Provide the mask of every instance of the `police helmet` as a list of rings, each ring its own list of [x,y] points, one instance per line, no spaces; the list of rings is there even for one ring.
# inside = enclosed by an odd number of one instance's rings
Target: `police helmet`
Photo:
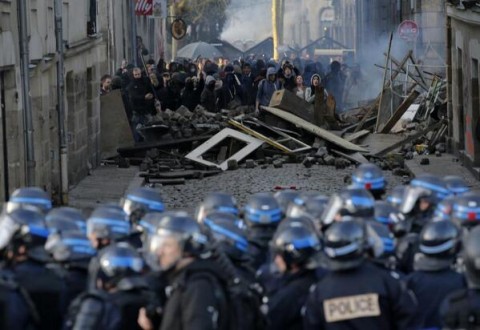
[[[332,195],[327,206],[325,207],[325,211],[322,215],[322,226],[324,229],[334,222],[336,218],[341,217],[348,216],[356,218],[373,219],[374,215],[375,200],[374,199],[370,192],[364,189],[357,188],[343,189],[340,193]]]
[[[26,205],[31,205],[37,207],[40,211],[45,213],[49,211],[52,207],[52,202],[50,197],[48,193],[38,187],[23,187],[15,190],[11,195],[8,202],[5,205],[4,210],[8,213],[15,209],[20,208]]]
[[[405,189],[403,200],[399,208],[400,211],[405,214],[409,214],[414,211],[420,199],[424,199],[433,207],[445,198],[451,194],[445,182],[437,176],[429,174],[422,174],[410,182],[409,186]]]
[[[132,222],[137,223],[146,213],[151,212],[164,212],[164,206],[162,198],[159,192],[152,188],[145,187],[141,187],[130,191],[126,193],[124,197],[121,201],[121,206]]]
[[[393,207],[398,208],[402,203],[404,196],[405,191],[407,187],[406,185],[398,185],[394,187],[393,187],[391,191],[387,194],[386,201],[392,205]]]
[[[399,212],[398,211],[398,210],[389,203],[385,201],[376,201],[375,204],[374,216],[374,220],[387,226],[391,226],[393,223],[392,219],[390,216],[390,214]]]
[[[117,285],[122,280],[131,277],[141,275],[145,268],[145,264],[139,253],[132,247],[128,244],[123,242],[110,245],[101,250],[98,258],[100,267],[98,277],[110,285]]]
[[[138,223],[137,230],[142,233],[142,241],[145,243],[149,237],[149,236],[154,234],[158,224],[162,218],[174,215],[182,215],[187,217],[188,213],[184,211],[165,211],[167,212],[160,213],[156,212],[152,212],[148,213],[144,216],[141,219]]]
[[[316,193],[302,198],[301,203],[295,202],[291,204],[287,210],[286,217],[289,218],[293,218],[305,216],[310,218],[314,220],[315,222],[319,222],[327,204],[328,204],[329,198],[324,195]]]
[[[172,213],[162,217],[157,225],[155,232],[149,240],[148,249],[150,253],[155,253],[164,244],[166,239],[172,238],[176,240],[182,250],[182,257],[200,257],[209,251],[209,244],[208,237],[205,231],[198,222],[189,216],[184,214],[176,214]]]
[[[327,230],[324,237],[324,251],[328,261],[328,268],[334,271],[350,269],[357,267],[364,261],[364,255],[367,245],[367,237],[365,228],[363,224],[357,221],[344,221],[333,223]]]
[[[216,212],[208,214],[204,221],[204,223],[211,233],[215,241],[226,254],[231,258],[235,260],[244,260],[248,256],[249,248],[249,244],[247,238],[247,233],[245,229],[238,226],[235,222],[234,215],[226,213]]]
[[[277,201],[281,208],[285,214],[290,204],[294,202],[295,198],[296,198],[300,195],[298,191],[292,190],[280,190],[282,191],[277,191],[274,195],[274,197]]]
[[[480,193],[475,191],[471,191],[462,195],[457,198],[453,204],[452,212],[451,217],[454,222],[458,225],[464,227],[468,229],[473,227],[480,223]]]
[[[443,180],[446,184],[448,189],[452,194],[456,195],[460,195],[469,191],[470,189],[466,181],[462,178],[458,176],[452,175],[447,176],[443,177]]]
[[[379,198],[384,194],[386,187],[386,181],[383,174],[382,170],[378,166],[374,164],[369,163],[367,164],[361,164],[358,168],[354,170],[351,177],[352,181],[352,186],[355,188],[362,188],[370,191],[374,197]]]
[[[80,210],[70,207],[59,207],[51,210],[47,213],[46,218],[46,223],[51,232],[79,231],[86,234],[86,218]]]
[[[46,251],[52,256],[55,261],[60,263],[75,264],[86,268],[90,259],[96,254],[96,250],[95,250],[86,236],[82,232],[68,231],[63,231],[50,234],[45,244]]]
[[[44,215],[38,208],[24,205],[23,208],[15,209],[9,213],[3,213],[0,218],[0,250],[8,249],[18,254],[18,247],[25,246],[27,249],[27,254],[31,257],[40,261],[46,261],[47,256],[43,247],[47,239],[49,232],[46,226]]]
[[[287,269],[291,269],[292,265],[303,266],[307,268],[312,268],[317,265],[313,261],[318,254],[322,247],[321,242],[315,231],[313,231],[302,223],[294,220],[287,224],[279,227],[272,240],[271,248],[274,253],[281,256],[287,265]]]
[[[126,237],[131,234],[131,225],[125,212],[120,208],[108,206],[100,206],[95,209],[87,220],[87,234],[89,237],[93,236],[97,239],[103,239],[118,240]]]
[[[250,197],[244,209],[244,220],[248,227],[263,226],[272,226],[276,227],[283,217],[283,213],[281,208],[277,201],[272,194],[268,193],[256,193]]]
[[[200,204],[197,209],[195,214],[195,218],[198,222],[202,223],[204,218],[208,213],[213,211],[217,211],[225,213],[230,213],[236,216],[240,215],[237,202],[234,197],[230,194],[225,193],[221,192],[213,192],[208,194]]]
[[[463,256],[465,264],[466,276],[469,287],[473,289],[480,289],[480,229],[478,226],[470,231],[463,244]]]
[[[419,249],[420,254],[415,261],[414,268],[418,270],[423,270],[432,271],[447,268],[451,265],[460,248],[460,241],[461,233],[458,227],[452,222],[448,220],[443,221],[431,221],[425,225],[420,234],[419,241]]]

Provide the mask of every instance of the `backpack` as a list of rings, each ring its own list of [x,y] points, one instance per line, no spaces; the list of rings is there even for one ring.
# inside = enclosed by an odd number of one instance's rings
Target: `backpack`
[[[224,255],[216,260],[216,261],[227,274],[231,274],[230,278],[235,280],[226,282],[226,281],[213,272],[207,271],[197,271],[189,274],[187,281],[193,277],[198,278],[207,279],[211,284],[214,289],[214,293],[220,310],[220,324],[219,329],[238,330],[262,330],[267,328],[266,306],[263,294],[263,289],[259,284],[245,279],[237,275],[230,260]]]

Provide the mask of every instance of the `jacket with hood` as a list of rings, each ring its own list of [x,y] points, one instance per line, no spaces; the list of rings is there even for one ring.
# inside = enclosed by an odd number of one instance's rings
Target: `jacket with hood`
[[[256,98],[260,105],[264,106],[268,106],[270,102],[272,96],[275,91],[281,89],[279,84],[278,81],[272,82],[267,78],[271,75],[276,75],[276,71],[275,68],[270,67],[267,71],[267,77],[261,81],[260,82],[258,86],[257,96]]]

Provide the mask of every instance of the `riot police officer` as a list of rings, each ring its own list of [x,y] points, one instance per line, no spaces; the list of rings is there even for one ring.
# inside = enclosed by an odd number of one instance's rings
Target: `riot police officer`
[[[441,310],[444,328],[451,329],[478,329],[480,326],[480,319],[479,315],[480,307],[480,295],[479,291],[480,287],[480,228],[478,226],[471,230],[463,244],[464,251],[463,252],[468,289],[457,291],[451,294],[446,298]]]
[[[275,231],[283,216],[282,210],[276,199],[269,193],[258,193],[251,196],[247,202],[244,209],[244,220],[246,224],[249,242],[252,247],[254,260],[253,261],[253,267],[258,270],[262,264],[268,263],[268,251],[269,243],[274,234]]]
[[[141,329],[136,322],[140,308],[150,303],[146,283],[142,276],[144,268],[144,261],[136,250],[123,241],[106,247],[99,253],[99,265],[98,274],[93,274],[97,281],[97,290],[90,291],[80,296],[73,302],[69,312],[70,317],[67,327],[76,330],[104,329],[111,330]]]
[[[163,217],[158,224],[155,233],[149,240],[148,251],[156,257],[162,270],[168,274],[169,285],[167,301],[163,311],[163,316],[161,326],[161,330],[190,329],[228,329],[229,325],[226,287],[227,278],[215,262],[208,257],[211,253],[207,234],[194,219],[184,215],[171,215]],[[139,322],[145,330],[154,327],[150,323],[145,310],[140,313]]]
[[[293,220],[287,224],[279,227],[272,241],[272,252],[275,254],[274,261],[282,275],[280,279],[281,284],[276,291],[270,293],[268,303],[268,329],[302,329],[302,322],[301,309],[305,303],[311,285],[316,282],[317,278],[315,273],[315,269],[317,265],[316,259],[321,249],[321,243],[316,233],[302,223]]]
[[[47,213],[46,218],[46,223],[51,232],[79,231],[80,232],[86,233],[86,218],[80,210],[70,207],[59,207],[51,210]]]
[[[410,329],[415,328],[414,316],[416,305],[412,297],[403,288],[399,281],[391,276],[390,272],[374,266],[365,260],[364,254],[367,247],[366,231],[363,224],[353,220],[334,223],[325,233],[324,251],[327,258],[327,264],[331,272],[327,274],[319,281],[311,292],[306,304],[304,315],[304,329]]]
[[[120,205],[128,216],[130,221],[133,225],[137,224],[140,220],[146,213],[153,212],[163,212],[165,208],[163,202],[163,200],[159,192],[152,188],[144,187],[140,187],[127,192],[120,202]]]
[[[39,315],[39,322],[38,329],[60,329],[65,309],[65,298],[66,290],[65,285],[59,277],[52,271],[46,268],[45,264],[49,259],[44,247],[49,232],[46,226],[45,217],[37,207],[30,207],[15,208],[11,213],[4,212],[0,219],[0,248],[3,252],[3,258],[6,270],[11,271],[20,287],[24,288],[33,302],[32,306]]]
[[[351,186],[355,188],[362,188],[370,191],[376,200],[380,200],[385,193],[386,188],[387,184],[382,171],[377,165],[370,163],[365,164],[361,164],[358,168],[353,171],[351,178],[352,181]]]
[[[467,287],[463,276],[452,269],[453,264],[460,247],[460,231],[458,227],[448,220],[431,222],[426,225],[420,234],[419,247],[419,253],[415,254],[414,269],[415,271],[407,276],[406,280],[407,286],[416,296],[419,306],[422,306],[416,311],[423,329],[440,328],[442,324],[439,312],[439,309],[445,297],[452,292]]]
[[[204,199],[198,206],[195,213],[195,219],[200,223],[202,223],[204,218],[208,213],[216,211],[217,212],[229,213],[235,216],[239,216],[239,210],[238,205],[236,199],[232,195],[222,192],[212,192],[207,195]]]
[[[45,214],[52,209],[52,202],[50,197],[48,193],[38,187],[24,187],[16,189],[11,195],[8,202],[4,206],[4,211],[9,213],[18,208],[21,208],[27,205],[33,206],[39,209],[39,211]]]

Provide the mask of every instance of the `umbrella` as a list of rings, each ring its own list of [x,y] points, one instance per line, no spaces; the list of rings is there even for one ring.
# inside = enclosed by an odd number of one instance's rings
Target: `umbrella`
[[[195,42],[185,46],[177,51],[177,57],[179,57],[191,59],[195,59],[199,57],[212,59],[220,56],[221,58],[222,54],[216,47],[204,42]]]

